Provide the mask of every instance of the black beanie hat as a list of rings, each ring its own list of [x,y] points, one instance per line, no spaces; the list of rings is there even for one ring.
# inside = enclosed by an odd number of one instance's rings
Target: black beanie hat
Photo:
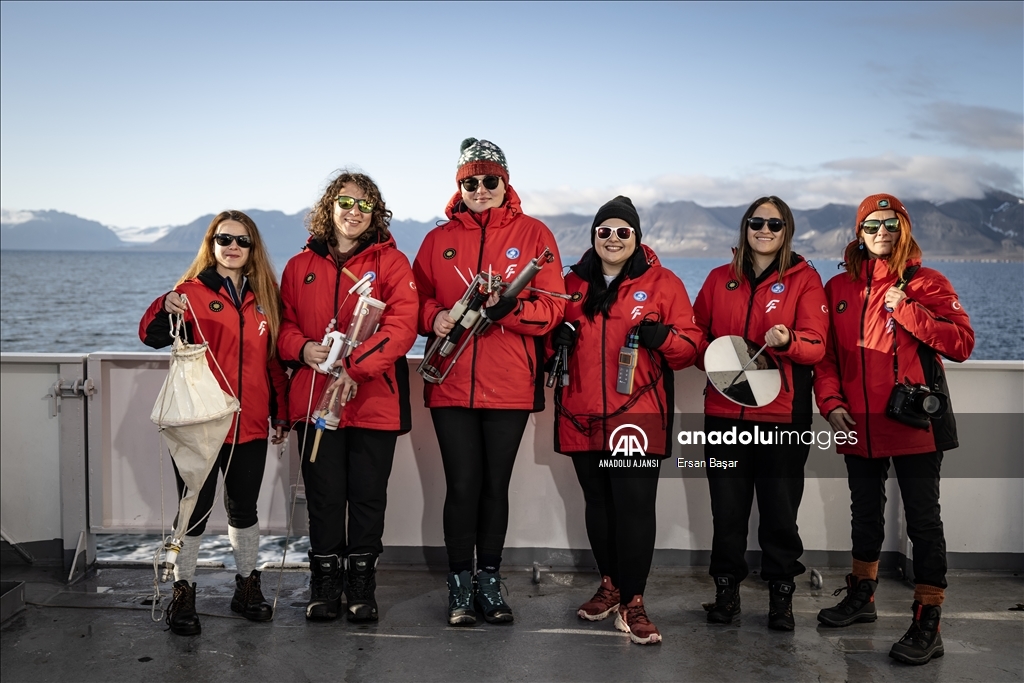
[[[591,245],[595,243],[596,228],[609,218],[618,218],[623,220],[634,229],[638,246],[642,237],[638,212],[629,197],[620,195],[609,201],[600,208],[594,218],[591,231]]]

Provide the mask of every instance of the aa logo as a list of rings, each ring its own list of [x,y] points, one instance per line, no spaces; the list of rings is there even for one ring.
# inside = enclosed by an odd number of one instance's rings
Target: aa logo
[[[609,447],[611,451],[611,456],[644,457],[648,446],[648,439],[644,430],[634,424],[623,424],[616,428],[609,437]]]

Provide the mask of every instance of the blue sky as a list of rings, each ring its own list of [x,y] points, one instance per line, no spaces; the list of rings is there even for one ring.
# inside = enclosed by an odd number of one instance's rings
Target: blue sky
[[[58,209],[120,227],[178,224],[226,207],[298,211],[314,202],[330,172],[340,167],[360,168],[375,177],[397,219],[439,216],[452,190],[459,142],[466,136],[490,139],[505,149],[512,181],[529,213],[589,212],[620,191],[642,204],[686,198],[707,205],[742,204],[770,192],[804,209],[835,201],[853,203],[876,190],[936,200],[979,195],[987,185],[1021,194],[1024,172],[1024,16],[1023,3],[505,4],[244,4],[79,4],[3,2],[0,8],[0,193],[5,210]]]

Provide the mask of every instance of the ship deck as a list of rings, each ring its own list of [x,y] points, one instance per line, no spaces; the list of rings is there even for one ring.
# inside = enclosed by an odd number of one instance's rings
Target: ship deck
[[[3,581],[25,581],[25,609],[5,622],[0,633],[0,673],[4,681],[297,681],[334,679],[348,681],[445,681],[455,679],[505,681],[912,681],[1022,681],[1024,669],[1024,578],[1013,572],[951,572],[942,625],[946,656],[921,667],[909,667],[887,657],[889,647],[909,627],[913,588],[893,574],[883,576],[876,596],[880,619],[838,630],[818,626],[815,616],[820,608],[836,604],[831,589],[844,584],[842,570],[824,570],[824,588],[812,590],[808,575],[800,576],[794,604],[797,629],[789,634],[766,629],[767,585],[753,576],[742,585],[743,617],[731,626],[708,626],[701,605],[714,591],[704,568],[655,569],[646,590],[647,611],[665,638],[660,646],[636,646],[614,629],[612,619],[594,624],[578,620],[574,610],[595,590],[595,574],[543,572],[537,584],[530,570],[506,571],[509,600],[517,615],[514,625],[445,626],[446,591],[443,573],[383,566],[377,577],[381,620],[373,625],[354,625],[343,620],[314,624],[304,619],[308,572],[283,571],[277,612],[272,623],[250,623],[229,611],[234,574],[226,570],[198,570],[198,601],[203,633],[193,637],[174,636],[152,618],[144,603],[152,592],[152,569],[99,566],[69,586],[57,571],[5,564]],[[264,572],[264,593],[273,601],[279,572]],[[166,605],[170,584],[161,584]]]

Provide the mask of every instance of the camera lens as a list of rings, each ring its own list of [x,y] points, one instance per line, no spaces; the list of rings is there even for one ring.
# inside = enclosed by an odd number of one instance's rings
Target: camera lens
[[[930,416],[934,416],[942,412],[942,401],[936,396],[932,394],[925,397],[922,402],[921,406],[923,411]]]

